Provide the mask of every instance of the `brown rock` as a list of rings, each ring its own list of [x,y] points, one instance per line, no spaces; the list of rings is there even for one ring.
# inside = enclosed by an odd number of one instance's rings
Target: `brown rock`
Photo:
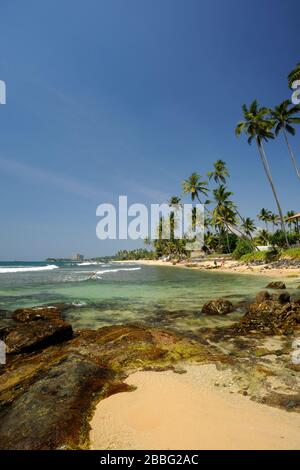
[[[255,302],[258,303],[264,302],[266,300],[270,300],[271,296],[267,290],[259,291],[255,298]]]
[[[278,294],[276,293],[271,296],[272,300],[277,301],[283,304],[291,301],[291,295],[287,292],[282,292]]]
[[[18,309],[13,312],[12,317],[15,321],[22,322],[34,321],[41,320],[61,320],[61,314],[59,310],[55,307],[37,307],[35,308],[30,308]]]
[[[232,327],[233,332],[240,335],[255,334],[265,335],[288,334],[293,334],[298,329],[300,329],[300,305],[294,302],[289,302],[282,304],[280,301],[268,300],[263,302],[250,304],[248,313],[242,317],[238,323]]]
[[[9,355],[7,366],[0,373],[0,449],[87,449],[89,442],[89,423],[94,404],[102,398],[121,391],[128,391],[129,386],[122,382],[128,373],[134,370],[166,370],[187,359],[197,358],[197,362],[210,362],[217,356],[210,346],[170,331],[147,327],[143,325],[116,325],[93,330],[81,330],[69,341],[54,345],[31,354]],[[19,322],[20,327],[39,325],[47,320],[33,320],[26,322]]]
[[[274,282],[270,282],[266,287],[268,289],[286,289],[286,286],[284,282],[280,281],[272,281]]]
[[[29,353],[72,338],[73,333],[72,326],[61,318],[59,310],[55,308],[46,308],[37,309],[20,309],[15,311],[12,316],[15,321],[14,325],[10,327],[4,338],[7,348],[8,354]]]
[[[13,401],[10,406],[0,411],[0,449],[21,449],[32,450],[55,449],[66,443],[73,446],[84,446],[85,442],[80,439],[80,434],[88,424],[83,419],[83,415],[88,413],[91,408],[92,398],[95,392],[100,393],[107,382],[113,379],[114,375],[113,371],[103,368],[88,358],[72,352],[53,364],[49,364],[49,369],[41,371],[33,384]]]
[[[233,311],[234,310],[233,305],[229,300],[220,298],[219,299],[215,299],[208,302],[203,305],[202,309],[202,313],[204,313],[210,315],[224,315],[229,313]]]

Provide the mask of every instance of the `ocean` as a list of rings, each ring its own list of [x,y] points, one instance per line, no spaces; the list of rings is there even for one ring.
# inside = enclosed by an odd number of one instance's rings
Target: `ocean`
[[[182,331],[192,331],[203,326],[215,326],[234,321],[241,314],[236,312],[225,317],[208,317],[201,314],[201,307],[206,301],[216,297],[223,297],[237,303],[251,298],[268,283],[268,277],[242,274],[214,272],[168,266],[149,266],[130,263],[86,263],[68,262],[53,264],[42,262],[0,262],[0,309],[12,311],[17,308],[62,303],[69,305],[65,315],[75,328],[98,328],[107,325],[142,322],[156,326],[162,326]],[[291,288],[296,287],[296,281],[291,279]]]

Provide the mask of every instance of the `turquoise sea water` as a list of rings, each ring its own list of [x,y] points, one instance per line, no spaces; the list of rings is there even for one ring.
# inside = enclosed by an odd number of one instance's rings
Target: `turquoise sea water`
[[[215,297],[224,297],[236,302],[249,299],[267,284],[268,278],[260,276],[232,274],[172,267],[148,266],[126,263],[114,263],[91,265],[76,263],[59,263],[54,266],[36,262],[20,263],[9,263],[1,262],[0,267],[0,309],[11,310],[21,307],[27,307],[61,302],[72,304],[65,314],[75,328],[96,328],[107,325],[129,322],[143,322],[191,331],[200,326],[210,326],[234,320],[240,313],[232,314],[223,319],[206,317],[199,313],[204,302]],[[288,287],[296,287],[297,281],[291,278]]]

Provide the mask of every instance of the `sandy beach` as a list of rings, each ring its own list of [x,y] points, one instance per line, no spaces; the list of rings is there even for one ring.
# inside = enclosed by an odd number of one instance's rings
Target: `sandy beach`
[[[90,436],[92,449],[200,449],[300,449],[300,414],[284,411],[251,401],[248,397],[237,394],[230,371],[218,371],[214,365],[186,366],[187,373],[178,375],[171,371],[159,372],[137,372],[129,376],[125,383],[138,387],[135,391],[116,394],[98,403],[92,420]]]
[[[253,265],[241,263],[230,259],[229,260],[217,261],[217,266],[215,266],[213,260],[193,261],[184,261],[174,264],[172,262],[159,260],[136,260],[124,261],[126,263],[131,263],[144,265],[177,267],[189,269],[209,270],[221,272],[261,275],[278,277],[283,279],[287,277],[298,277],[300,282],[300,270],[298,267],[280,268],[273,268],[268,265]],[[117,263],[123,262],[122,260]]]

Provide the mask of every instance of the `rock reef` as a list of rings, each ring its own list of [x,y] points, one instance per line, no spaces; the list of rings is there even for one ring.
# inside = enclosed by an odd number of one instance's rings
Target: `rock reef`
[[[176,372],[183,372],[185,362],[214,363],[221,370],[230,367],[240,392],[260,402],[294,411],[300,411],[300,366],[291,361],[292,342],[300,333],[300,301],[291,301],[289,293],[263,291],[258,293],[254,301],[245,307],[246,311],[235,323],[230,322],[227,327],[202,328],[192,334],[183,334],[167,329],[139,324],[130,324],[105,327],[95,330],[73,330],[71,325],[63,318],[63,307],[43,307],[16,310],[9,318],[3,313],[3,327],[0,323],[0,337],[7,345],[7,364],[0,366],[0,449],[85,449],[89,447],[89,423],[96,402],[114,393],[131,390],[123,381],[132,372],[138,370],[159,370],[172,369]],[[203,306],[202,315],[225,315],[236,308],[226,299],[215,299]]]

